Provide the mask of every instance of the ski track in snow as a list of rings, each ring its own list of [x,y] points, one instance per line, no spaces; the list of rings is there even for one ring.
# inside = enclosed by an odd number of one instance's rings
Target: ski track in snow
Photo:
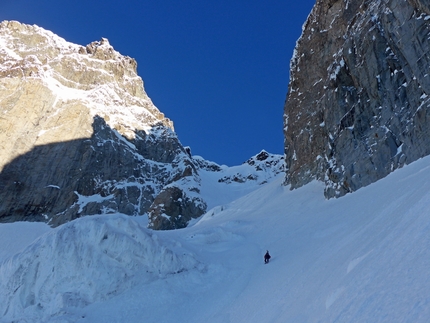
[[[336,200],[324,200],[322,183],[314,182],[294,191],[281,185],[283,179],[279,178],[257,189],[235,195],[234,191],[238,186],[215,185],[206,187],[206,196],[212,196],[212,208],[190,227],[176,231],[156,232],[143,228],[144,219],[116,215],[82,218],[53,230],[40,223],[0,224],[0,284],[7,284],[6,277],[29,284],[19,291],[21,298],[16,298],[16,293],[1,291],[0,298],[12,302],[0,322],[131,322],[366,322],[427,322],[430,315],[430,234],[430,192],[428,188],[430,160],[429,156],[396,171],[378,182]],[[62,285],[62,279],[71,275],[65,270],[58,276],[50,275],[47,270],[57,270],[66,258],[74,271],[73,279]],[[79,252],[70,254],[70,240],[61,241],[59,233],[74,229],[73,244]],[[48,262],[35,266],[43,250],[59,250],[49,253]],[[83,297],[88,290],[82,283],[90,281],[93,285],[92,299]],[[216,194],[229,189],[233,191],[229,201],[227,193],[220,197],[220,203],[216,205]],[[262,258],[267,248],[273,257],[266,266]],[[25,263],[28,269],[17,276],[12,271]],[[38,297],[36,286],[42,290],[50,286],[50,293]],[[121,286],[109,295],[103,294],[113,286]],[[26,304],[22,302],[32,293],[32,301]],[[92,259],[80,259],[85,255],[97,255]],[[164,272],[148,272],[155,268],[163,268]],[[80,271],[75,262],[87,265]],[[103,240],[103,234],[118,238]],[[57,286],[67,286],[67,290],[60,290]]]

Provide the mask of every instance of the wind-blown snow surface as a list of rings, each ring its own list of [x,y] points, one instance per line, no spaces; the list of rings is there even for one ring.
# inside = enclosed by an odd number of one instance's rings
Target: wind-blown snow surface
[[[140,219],[121,215],[86,217],[49,231],[33,242],[26,234],[28,227],[19,223],[0,225],[0,233],[14,231],[18,246],[29,245],[22,252],[12,255],[18,250],[14,247],[0,266],[0,316],[3,322],[196,322],[426,322],[430,316],[430,158],[427,157],[396,171],[380,181],[337,200],[324,200],[322,183],[314,182],[294,191],[282,186],[280,178],[222,207],[212,209],[191,227],[174,231],[154,232],[139,226]],[[266,266],[262,259],[267,248],[272,254],[271,262]],[[0,237],[1,246],[12,237]],[[2,250],[1,256],[7,256],[7,250]],[[38,232],[45,231],[34,224]]]

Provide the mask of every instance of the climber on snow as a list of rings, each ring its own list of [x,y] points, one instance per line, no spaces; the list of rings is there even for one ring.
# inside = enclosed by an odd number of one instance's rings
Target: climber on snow
[[[265,255],[264,256],[264,261],[266,265],[269,261],[271,257],[268,250],[267,250]]]

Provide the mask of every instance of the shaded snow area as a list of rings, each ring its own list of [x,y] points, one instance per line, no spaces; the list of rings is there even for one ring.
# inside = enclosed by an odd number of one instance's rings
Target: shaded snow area
[[[3,250],[0,268],[0,322],[128,322],[294,322],[427,322],[430,315],[430,189],[430,158],[427,157],[396,171],[380,181],[339,199],[324,200],[322,183],[314,182],[294,191],[281,185],[282,176],[247,194],[208,212],[190,227],[174,231],[154,232],[143,227],[143,217],[128,217],[121,215],[109,215],[81,218],[55,229],[42,228],[39,224],[0,224],[0,232],[15,232],[0,236],[0,247],[14,245],[18,247]],[[264,264],[263,256],[267,248],[273,256],[269,264]],[[34,226],[34,236],[29,236],[30,226]],[[37,233],[40,237],[32,242]],[[213,192],[218,192],[213,184]]]

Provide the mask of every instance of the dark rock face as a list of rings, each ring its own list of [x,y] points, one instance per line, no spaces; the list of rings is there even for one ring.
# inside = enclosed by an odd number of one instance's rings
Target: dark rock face
[[[400,167],[430,153],[429,133],[430,129],[430,75],[430,6],[427,1],[413,0],[364,0],[354,1],[318,0],[304,26],[303,33],[297,44],[291,66],[289,90],[285,106],[284,124],[286,164],[287,168],[286,183],[295,189],[315,179],[326,182],[325,194],[327,198],[342,196],[374,182]]]
[[[0,175],[0,218],[2,222],[23,221],[47,221],[53,225],[58,225],[82,216],[103,213],[114,213],[118,212],[130,215],[140,215],[149,212],[150,208],[157,208],[157,202],[167,206],[166,201],[181,199],[187,201],[187,207],[183,208],[181,225],[185,226],[191,218],[200,216],[205,210],[205,203],[198,199],[198,206],[193,205],[197,199],[189,197],[186,192],[174,183],[188,176],[188,181],[192,182],[196,173],[190,158],[172,131],[164,125],[154,126],[153,133],[139,132],[134,140],[128,141],[107,125],[103,118],[95,116],[93,124],[94,133],[91,138],[34,147],[28,154],[20,156],[4,167]],[[156,229],[172,229],[180,226],[168,226],[154,215],[152,227]],[[163,217],[178,216],[176,209],[166,209]],[[162,190],[165,185],[171,185],[172,189]],[[187,163],[190,167],[182,167]]]
[[[149,213],[149,228],[158,229],[156,228],[173,229],[178,229],[186,227],[190,220],[198,217],[203,214],[206,209],[206,203],[200,198],[198,196],[193,199],[184,194],[183,190],[173,186],[163,189],[154,201]],[[201,203],[196,203],[198,201]]]

